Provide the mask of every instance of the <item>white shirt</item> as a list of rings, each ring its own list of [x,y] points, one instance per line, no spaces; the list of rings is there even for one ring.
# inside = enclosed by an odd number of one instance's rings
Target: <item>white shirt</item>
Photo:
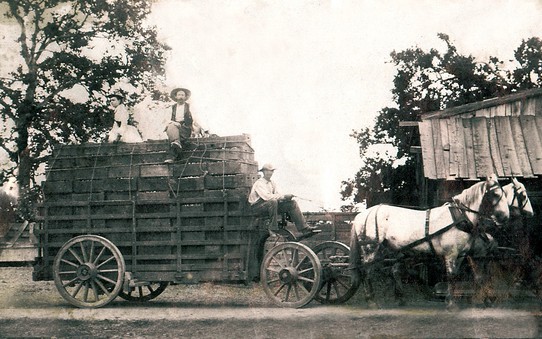
[[[252,205],[257,202],[261,199],[265,201],[272,200],[278,200],[282,195],[277,191],[276,186],[274,182],[270,180],[269,181],[263,177],[256,181],[252,187],[251,191],[249,195],[248,202]]]
[[[177,106],[176,109],[175,121],[177,122],[181,122],[184,121],[185,104],[183,103],[182,105],[176,104],[175,105]]]

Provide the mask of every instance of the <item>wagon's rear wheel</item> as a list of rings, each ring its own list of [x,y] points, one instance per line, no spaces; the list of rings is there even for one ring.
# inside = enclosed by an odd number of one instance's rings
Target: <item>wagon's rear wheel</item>
[[[321,286],[314,298],[317,301],[324,304],[338,304],[343,303],[350,299],[356,292],[359,286],[359,278],[354,276],[353,270],[349,269],[349,263],[348,261],[350,250],[348,246],[342,243],[334,241],[326,241],[315,246],[313,250],[318,257],[322,266],[323,273]]]
[[[268,251],[263,260],[261,268],[261,279],[264,290],[273,303],[281,307],[289,307],[296,308],[304,306],[312,300],[317,292],[321,282],[322,269],[319,259],[310,248],[301,243],[287,242],[276,246]]]
[[[151,283],[141,286],[137,286],[132,290],[126,294],[123,290],[119,291],[119,296],[124,299],[129,301],[142,302],[151,300],[157,297],[165,290],[169,283],[167,282],[149,282]]]
[[[93,235],[84,235],[73,238],[64,244],[56,255],[53,268],[54,281],[57,288],[62,297],[75,306],[86,308],[95,308],[104,306],[113,300],[122,289],[125,271],[125,264],[121,253],[113,243],[104,237]]]

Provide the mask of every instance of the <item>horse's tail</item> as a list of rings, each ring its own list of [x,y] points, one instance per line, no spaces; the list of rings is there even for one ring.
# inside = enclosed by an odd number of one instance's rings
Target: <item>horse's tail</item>
[[[354,224],[351,229],[350,243],[349,266],[350,269],[360,271],[362,266],[361,255],[361,249],[359,240],[356,231]]]
[[[362,258],[362,251],[360,239],[360,234],[364,234],[367,220],[367,216],[368,211],[366,210],[357,215],[354,219],[352,224],[350,242],[349,267],[357,273],[361,273],[364,271],[363,266],[364,266]]]

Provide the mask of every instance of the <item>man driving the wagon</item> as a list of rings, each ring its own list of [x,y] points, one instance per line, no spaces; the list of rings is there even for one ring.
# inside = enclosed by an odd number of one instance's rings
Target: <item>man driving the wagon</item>
[[[253,212],[258,215],[267,216],[270,220],[270,225],[276,226],[278,222],[277,218],[278,214],[286,213],[295,225],[299,234],[294,236],[298,241],[312,236],[322,231],[308,225],[296,201],[293,199],[294,195],[290,194],[282,194],[278,192],[275,182],[270,179],[274,173],[275,167],[268,163],[263,165],[260,170],[263,176],[254,183],[248,198],[249,203]],[[253,264],[257,265],[251,269],[255,274],[253,281],[258,282],[260,278],[259,275],[259,268],[263,259],[265,243],[270,234],[267,231],[260,234],[254,254],[256,259]]]
[[[275,182],[270,180],[276,168],[272,164],[268,163],[263,165],[260,170],[264,175],[256,181],[252,187],[248,200],[254,213],[261,215],[268,216],[271,221],[271,225],[277,225],[277,214],[287,213],[300,235],[295,237],[299,240],[309,237],[322,231],[308,225],[296,201],[293,199],[294,195],[290,194],[282,194],[278,192]]]

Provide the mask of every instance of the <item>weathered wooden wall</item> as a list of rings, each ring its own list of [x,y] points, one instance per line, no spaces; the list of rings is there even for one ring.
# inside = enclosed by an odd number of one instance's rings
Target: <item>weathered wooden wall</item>
[[[515,176],[529,178],[542,174],[542,90],[538,89],[493,99],[423,115],[419,127],[422,150],[424,176],[429,179],[478,179],[494,172],[501,177]]]

